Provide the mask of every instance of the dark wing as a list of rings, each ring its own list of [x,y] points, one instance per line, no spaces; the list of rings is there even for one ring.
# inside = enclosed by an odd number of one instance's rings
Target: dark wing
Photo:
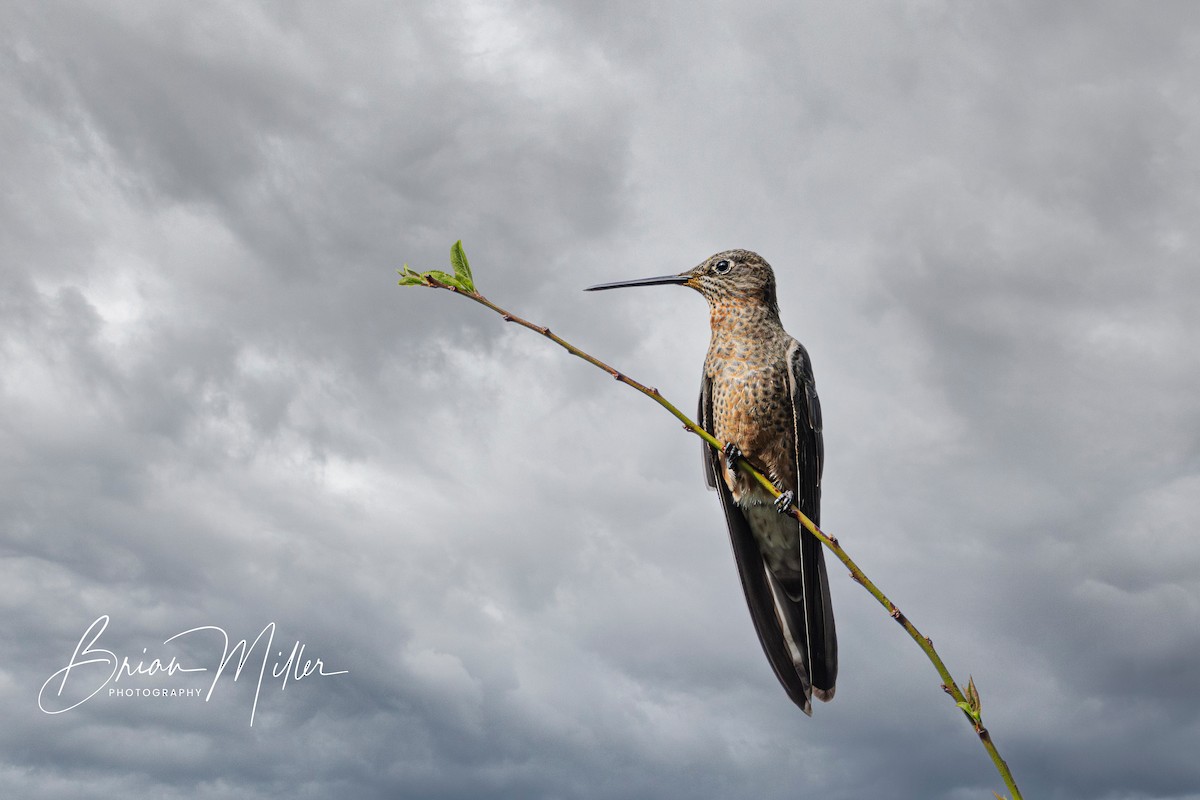
[[[789,385],[793,414],[797,482],[796,497],[798,507],[815,525],[820,526],[820,502],[824,452],[821,411],[809,358],[806,349],[794,340],[787,353]],[[837,650],[836,633],[822,544],[813,534],[801,530],[801,554],[804,573],[804,605],[806,612],[812,686],[819,699],[828,700],[833,696],[837,672]]]
[[[774,589],[775,579],[770,576],[746,518],[735,502],[722,476],[722,456],[705,442],[704,447],[705,478],[709,486],[717,490],[726,519],[737,566],[753,623],[764,651],[777,677],[791,699],[807,714],[811,715],[810,685],[804,665],[793,658],[777,607],[777,598],[785,607],[784,614],[794,622],[797,612],[781,590]],[[711,381],[705,375],[702,384],[698,419],[703,428],[711,433],[713,429]]]

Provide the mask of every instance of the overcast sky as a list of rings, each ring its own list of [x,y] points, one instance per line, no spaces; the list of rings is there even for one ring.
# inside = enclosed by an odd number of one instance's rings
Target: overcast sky
[[[1004,786],[921,652],[835,561],[830,566],[842,653],[837,698],[807,718],[788,702],[760,650],[742,596],[716,496],[704,489],[697,441],[657,406],[541,339],[450,293],[396,286],[397,267],[445,268],[451,243],[462,238],[482,292],[693,408],[709,329],[703,299],[677,286],[585,295],[590,283],[683,271],[723,248],[752,248],[776,267],[784,325],[810,349],[825,413],[824,524],[983,697],[984,720],[1028,798],[1159,800],[1200,798],[1200,324],[1200,9],[1193,3],[812,3],[442,3],[3,3],[0,16],[0,787],[11,798],[753,798],[983,798]],[[231,665],[212,687],[225,632],[233,643],[263,635],[236,684]],[[109,680],[111,660],[208,670]],[[297,644],[329,674],[280,680]]]

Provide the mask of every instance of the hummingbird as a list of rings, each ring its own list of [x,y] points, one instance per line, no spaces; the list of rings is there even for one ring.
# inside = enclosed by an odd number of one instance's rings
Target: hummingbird
[[[794,503],[816,525],[820,526],[820,502],[824,452],[821,410],[808,351],[781,326],[774,273],[764,258],[746,249],[718,252],[690,270],[679,274],[588,286],[587,291],[670,284],[690,287],[705,297],[710,311],[711,339],[704,365],[698,414],[700,426],[726,445],[721,455],[704,443],[704,473],[707,485],[719,494],[749,612],[767,659],[790,699],[810,716],[812,696],[826,702],[834,696],[837,668],[836,634],[823,551],[820,541],[785,512]],[[781,493],[778,500],[735,467],[738,459],[743,457],[767,476]]]

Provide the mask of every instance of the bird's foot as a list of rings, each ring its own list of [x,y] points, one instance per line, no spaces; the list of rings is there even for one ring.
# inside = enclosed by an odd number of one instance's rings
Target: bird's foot
[[[790,490],[786,490],[775,500],[774,505],[777,511],[782,514],[787,513],[791,506],[794,504],[795,498],[794,492]]]
[[[723,450],[726,468],[731,472],[736,473],[736,461],[744,457],[740,449],[735,443],[731,441],[726,444]]]

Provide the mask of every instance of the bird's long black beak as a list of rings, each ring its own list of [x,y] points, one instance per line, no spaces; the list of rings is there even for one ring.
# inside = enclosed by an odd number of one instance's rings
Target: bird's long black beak
[[[629,287],[674,284],[678,285],[685,284],[689,279],[689,275],[671,275],[607,283],[587,287],[585,291],[607,290],[608,289]]]

